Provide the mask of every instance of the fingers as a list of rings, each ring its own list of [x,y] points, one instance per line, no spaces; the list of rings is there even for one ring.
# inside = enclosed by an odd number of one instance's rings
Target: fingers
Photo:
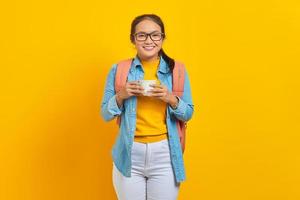
[[[127,89],[137,92],[143,92],[144,88],[142,86],[138,85],[128,85]]]
[[[162,89],[150,89],[149,92],[154,93],[166,93],[166,90]]]
[[[161,88],[161,89],[165,88],[165,86],[160,84],[150,84],[151,87],[156,88]]]
[[[126,84],[128,88],[134,88],[132,89],[137,88],[142,88],[142,87],[138,81],[130,81],[132,82],[127,82],[127,84]]]
[[[151,84],[150,86],[154,88],[149,91],[149,96],[161,98],[165,97],[168,93],[168,90],[166,86],[165,85],[155,84]]]
[[[154,97],[162,97],[166,96],[166,93],[149,93],[149,96]]]
[[[149,90],[149,95],[155,97],[162,97],[167,95],[167,91],[164,89],[157,88]]]
[[[137,81],[130,81],[128,82],[127,83],[127,84],[132,85],[139,85],[139,82]]]
[[[151,91],[149,92],[156,93],[166,93],[168,90],[166,87],[158,85],[152,86],[154,88],[149,90]]]
[[[143,91],[134,89],[127,89],[127,92],[131,95],[139,95],[143,94]]]
[[[144,90],[144,88],[137,82],[139,81],[130,81],[132,82],[127,82],[126,89],[128,93],[132,96],[133,95],[137,96],[142,94]]]

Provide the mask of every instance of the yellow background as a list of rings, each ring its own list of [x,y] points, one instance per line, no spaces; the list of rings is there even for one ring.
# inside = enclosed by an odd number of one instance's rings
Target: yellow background
[[[187,147],[184,156],[188,180],[181,185],[179,200],[293,200],[300,199],[299,103],[300,31],[300,3],[296,0],[265,0],[242,1],[236,0],[186,1],[57,1],[21,1],[1,3],[1,60],[1,82],[0,171],[0,200],[77,200],[116,199],[111,182],[111,149],[116,137],[117,126],[114,121],[106,124],[99,116],[100,105],[106,76],[112,64],[122,59],[134,56],[135,50],[129,40],[130,23],[135,16],[145,13],[155,13],[161,16],[165,24],[167,37],[164,46],[165,51],[172,57],[185,63],[190,75],[195,113],[188,126]]]

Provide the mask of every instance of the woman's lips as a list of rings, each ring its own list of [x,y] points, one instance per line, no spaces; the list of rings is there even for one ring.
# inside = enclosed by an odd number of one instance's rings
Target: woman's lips
[[[143,47],[146,51],[150,51],[154,49],[156,47],[154,46],[143,46]]]

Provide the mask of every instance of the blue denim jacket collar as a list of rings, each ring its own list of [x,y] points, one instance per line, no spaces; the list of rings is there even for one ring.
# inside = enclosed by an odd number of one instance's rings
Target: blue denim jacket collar
[[[158,71],[162,73],[168,73],[170,70],[166,62],[160,54],[160,61]],[[138,66],[142,66],[141,62],[138,56],[136,55],[133,59],[133,64],[131,70],[134,70],[132,69]]]

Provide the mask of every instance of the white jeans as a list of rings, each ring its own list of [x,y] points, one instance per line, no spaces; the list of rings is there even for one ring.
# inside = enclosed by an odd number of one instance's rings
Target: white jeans
[[[119,200],[176,200],[179,190],[180,185],[175,183],[175,178],[172,167],[171,162],[168,138],[158,142],[144,143],[134,142],[132,148],[132,166],[131,177],[126,177],[122,175],[113,162],[113,185]]]

